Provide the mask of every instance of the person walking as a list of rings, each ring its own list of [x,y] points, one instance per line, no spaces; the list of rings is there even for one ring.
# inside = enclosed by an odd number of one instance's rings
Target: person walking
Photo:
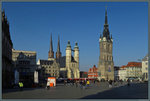
[[[47,84],[46,87],[48,91],[50,87],[50,82],[48,81],[47,80]]]
[[[81,79],[79,83],[80,85],[81,90],[82,88],[82,84],[83,86],[82,81]]]
[[[82,83],[83,87],[83,89],[85,89],[86,83],[85,79]]]
[[[21,92],[23,89],[23,83],[21,82],[19,82],[19,87]]]
[[[109,88],[112,88],[112,80],[109,80]]]
[[[90,81],[88,79],[86,83],[87,85],[88,88],[90,84]]]
[[[75,83],[77,89],[78,86],[78,81],[76,79]]]
[[[127,82],[128,82],[128,86],[130,86],[130,79],[128,79]]]
[[[66,86],[67,82],[68,81],[64,80],[64,86]]]

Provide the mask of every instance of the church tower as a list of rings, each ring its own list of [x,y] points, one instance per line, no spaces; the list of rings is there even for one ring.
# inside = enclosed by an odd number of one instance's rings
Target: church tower
[[[69,40],[66,48],[66,62],[67,76],[69,78],[73,77],[72,76],[72,74],[71,76],[72,72],[70,68],[71,66],[71,61],[72,55],[71,51],[72,51],[70,43],[70,42]]]
[[[112,34],[110,38],[110,34],[108,26],[107,13],[107,8],[105,11],[105,22],[104,26],[103,35],[100,34],[99,42],[100,48],[100,54],[99,58],[98,69],[100,73],[100,77],[101,79],[110,80],[114,80],[114,67],[113,56],[112,51],[113,47],[113,43]]]
[[[56,59],[59,59],[61,56],[60,48],[60,44],[59,35],[58,38],[58,42],[56,55]]]
[[[50,44],[50,49],[48,53],[48,60],[54,60],[54,54],[52,41],[52,35],[51,33]]]
[[[76,41],[74,48],[74,58],[77,63],[79,63],[79,50],[78,43]]]
[[[80,78],[79,64],[79,50],[78,43],[76,41],[74,48],[74,59],[76,62],[76,67],[74,77],[76,78]]]

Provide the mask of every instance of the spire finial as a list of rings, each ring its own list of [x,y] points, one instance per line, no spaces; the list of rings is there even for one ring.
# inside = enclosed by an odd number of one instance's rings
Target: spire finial
[[[75,42],[75,45],[78,46],[78,44],[79,43]]]
[[[105,25],[109,24],[106,22],[108,22],[107,19],[107,6],[105,6]]]
[[[100,33],[100,39],[102,36],[100,31]]]
[[[68,44],[70,44],[70,40],[68,40]]]
[[[112,38],[112,32],[111,34],[111,40]]]
[[[2,15],[4,18],[5,16],[5,10],[3,8]]]

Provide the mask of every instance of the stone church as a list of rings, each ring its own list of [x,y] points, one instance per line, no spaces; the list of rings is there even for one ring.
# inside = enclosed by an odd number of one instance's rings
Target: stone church
[[[50,42],[50,48],[48,52],[48,60],[39,59],[37,63],[37,65],[39,65],[41,69],[40,73],[39,71],[40,78],[41,80],[39,81],[45,81],[43,80],[48,78],[46,77],[54,77],[59,78],[60,69],[60,65],[56,60],[56,58],[55,59],[54,56],[53,46],[52,39],[52,35],[51,33]],[[59,57],[57,57],[58,58],[61,57],[61,52],[59,50],[61,49],[57,49],[57,52],[55,53],[59,54]],[[59,42],[59,36],[58,38],[58,44]]]
[[[104,26],[103,35],[100,34],[99,42],[100,48],[100,53],[98,67],[100,74],[100,78],[106,80],[114,80],[114,67],[113,56],[112,52],[113,46],[113,41],[112,34],[110,37],[110,34],[108,26],[107,13],[107,8],[105,11],[105,22]]]
[[[80,78],[79,63],[79,48],[77,44],[76,42],[76,44],[73,51],[71,48],[70,41],[68,41],[68,44],[66,50],[66,56],[60,56],[62,55],[60,49],[60,41],[58,36],[58,42],[56,56],[54,59],[54,55],[52,39],[52,35],[51,33],[50,44],[50,48],[48,54],[48,60],[41,60],[39,59],[37,64],[41,66],[42,68],[42,73],[40,74],[44,75],[42,77],[46,78],[50,76],[52,76],[58,78]],[[74,58],[72,55],[72,50],[74,53]]]
[[[66,66],[67,74],[67,78],[80,78],[79,63],[79,48],[77,43],[75,43],[74,50],[71,49],[70,41],[69,40],[67,45],[66,52]],[[74,53],[74,58],[72,55],[72,50]]]

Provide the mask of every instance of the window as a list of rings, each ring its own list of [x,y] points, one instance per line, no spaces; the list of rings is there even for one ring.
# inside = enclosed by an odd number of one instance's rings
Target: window
[[[148,65],[147,61],[145,64]]]
[[[146,79],[148,76],[146,72],[146,74]]]

